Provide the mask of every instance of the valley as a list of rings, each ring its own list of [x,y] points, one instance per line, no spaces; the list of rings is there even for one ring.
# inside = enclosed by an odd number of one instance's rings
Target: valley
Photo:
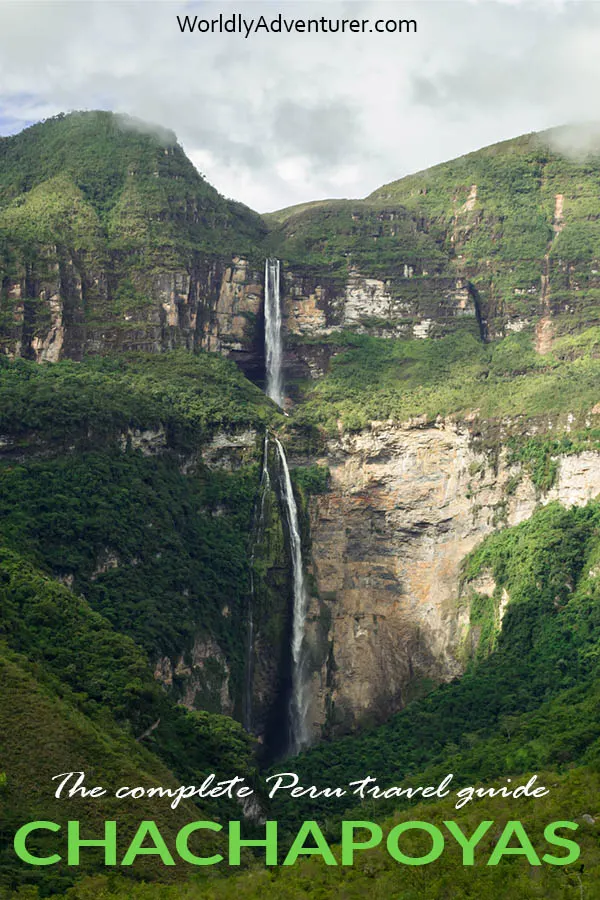
[[[8,836],[28,820],[78,818],[51,800],[51,778],[59,772],[90,771],[90,781],[168,787],[239,776],[255,791],[258,805],[246,823],[252,838],[260,834],[260,817],[277,820],[287,850],[302,821],[315,820],[332,848],[340,842],[344,820],[450,817],[443,795],[419,808],[409,799],[319,795],[269,797],[263,780],[289,767],[303,785],[345,785],[373,775],[378,784],[437,784],[452,771],[458,788],[507,779],[523,785],[536,773],[557,789],[532,804],[493,794],[478,802],[479,814],[504,823],[515,808],[533,834],[558,819],[580,823],[588,878],[599,868],[594,792],[600,756],[598,715],[600,423],[600,154],[578,161],[557,150],[561,129],[515,138],[384,186],[363,200],[319,201],[262,216],[218,194],[196,171],[171,132],[150,130],[111,113],[73,113],[48,120],[0,142],[0,772],[2,891],[71,898],[144,896],[144,883],[108,883],[92,853],[76,878],[62,864],[40,875],[15,862]],[[169,819],[148,800],[124,797],[119,813],[129,842],[142,818],[155,821],[168,842],[193,818],[240,819],[240,804],[226,796],[210,809],[187,798]],[[210,882],[210,897],[297,896],[317,861],[298,864],[289,882],[263,871],[250,849],[241,858],[245,874]],[[526,867],[503,862],[498,867],[528,897],[578,896],[575,874],[549,872],[532,883]],[[132,868],[133,878],[156,882],[152,896],[170,898],[181,873],[142,858]],[[382,886],[405,900],[417,896],[403,887],[375,850]],[[77,816],[92,829],[110,809],[82,797]],[[348,897],[364,895],[368,863],[344,877]],[[480,896],[499,896],[494,875],[477,874]],[[463,878],[451,853],[439,878]],[[45,749],[23,735],[53,734]],[[222,836],[215,833],[211,848],[223,852]]]

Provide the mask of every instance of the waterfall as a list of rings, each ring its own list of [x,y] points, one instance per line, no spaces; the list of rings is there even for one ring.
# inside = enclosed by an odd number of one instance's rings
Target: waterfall
[[[269,437],[267,432],[265,436],[262,467],[258,498],[254,511],[252,534],[252,548],[250,558],[250,589],[248,605],[246,668],[246,679],[244,689],[243,724],[247,732],[252,730],[252,694],[254,670],[254,610],[255,592],[254,565],[257,547],[264,535],[265,500],[270,490],[270,478],[268,468],[268,457]]]
[[[298,513],[285,452],[279,440],[273,437],[281,467],[281,500],[285,509],[289,535],[293,582],[293,613],[291,646],[292,684],[289,712],[289,753],[296,754],[309,744],[309,736],[307,723],[309,700],[308,680],[306,669],[306,646],[304,636],[309,599],[304,578],[301,542]],[[265,321],[266,395],[281,407],[283,403],[283,386],[282,367],[283,347],[280,284],[280,263],[278,259],[266,259],[265,266],[264,313]],[[264,533],[264,515],[265,499],[270,489],[268,462],[269,437],[266,433],[261,478],[252,531],[252,548],[250,560],[250,593],[248,609],[246,678],[244,704],[244,725],[250,731],[252,723],[252,686],[254,670],[254,601],[255,595],[254,572],[255,553]]]
[[[264,310],[265,322],[266,381],[266,395],[281,407],[283,404],[283,393],[282,362],[283,350],[280,287],[280,263],[278,259],[266,258],[265,265]]]
[[[307,720],[309,699],[308,686],[305,669],[305,643],[304,638],[306,618],[308,609],[308,597],[304,577],[298,513],[285,453],[280,441],[274,438],[282,469],[282,489],[289,531],[293,576],[293,594],[292,657],[292,692],[290,706],[290,750],[293,755],[301,751],[309,742]]]

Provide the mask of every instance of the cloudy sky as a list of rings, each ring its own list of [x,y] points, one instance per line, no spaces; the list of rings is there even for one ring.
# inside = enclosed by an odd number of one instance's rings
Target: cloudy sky
[[[600,3],[583,0],[531,2],[516,0],[454,0],[309,2],[236,0],[219,2],[88,0],[0,0],[0,134],[10,134],[41,118],[72,109],[101,108],[130,113],[173,129],[196,166],[221,192],[263,211],[322,197],[364,196],[382,183],[501,139],[571,121],[600,120]],[[248,19],[272,16],[388,19],[416,18],[418,34],[252,35],[181,34],[176,15],[195,14],[207,19],[236,12]]]

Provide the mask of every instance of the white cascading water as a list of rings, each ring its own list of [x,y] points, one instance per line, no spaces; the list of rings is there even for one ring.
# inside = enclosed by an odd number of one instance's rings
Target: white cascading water
[[[270,489],[270,478],[268,468],[268,459],[269,437],[266,433],[263,452],[263,462],[259,490],[258,502],[255,507],[252,534],[252,547],[250,559],[250,592],[248,610],[246,671],[246,680],[244,696],[243,721],[244,726],[248,731],[252,731],[252,692],[254,672],[254,613],[255,591],[254,568],[257,547],[264,535],[265,513],[265,502]]]
[[[309,699],[308,683],[305,668],[306,659],[304,634],[308,605],[308,599],[303,570],[301,541],[298,514],[285,452],[279,439],[274,439],[281,466],[282,499],[285,507],[289,534],[293,580],[292,665],[292,688],[289,713],[289,752],[294,755],[308,745],[309,738],[307,723]],[[282,366],[283,356],[283,343],[280,286],[280,260],[271,258],[265,261],[265,288],[264,293],[266,380],[266,395],[281,407],[284,399]],[[265,497],[271,487],[268,469],[268,434],[265,440],[263,465],[251,563],[251,592],[248,621],[248,655],[245,712],[246,728],[251,729],[252,711],[253,651],[254,635],[253,610],[254,587],[253,578],[254,548],[260,539],[263,525]]]
[[[290,707],[290,753],[295,754],[301,751],[309,742],[307,723],[309,696],[305,667],[305,626],[308,607],[308,596],[304,579],[301,544],[298,515],[287,461],[284,450],[279,440],[274,438],[281,465],[283,494],[288,523],[293,574],[293,591],[294,597],[292,635],[292,693]]]
[[[266,389],[266,395],[281,407],[283,403],[283,389],[282,366],[283,349],[280,289],[280,263],[278,259],[266,258],[265,265],[264,312],[265,320]]]

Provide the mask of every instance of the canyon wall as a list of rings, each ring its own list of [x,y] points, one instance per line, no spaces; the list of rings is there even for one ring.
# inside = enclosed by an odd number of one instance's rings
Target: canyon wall
[[[4,355],[51,362],[109,352],[159,352],[180,347],[190,350],[201,349],[220,353],[234,360],[249,378],[260,383],[264,376],[264,353],[263,270],[242,257],[223,259],[200,258],[190,269],[133,273],[124,286],[117,276],[118,260],[109,265],[92,255],[69,255],[56,246],[47,246],[35,266],[21,265],[19,274],[4,277],[0,293],[0,344]],[[336,347],[309,343],[344,329],[380,337],[426,338],[443,335],[466,322],[478,329],[478,312],[473,291],[466,279],[414,273],[412,266],[385,280],[370,278],[353,270],[344,283],[307,277],[284,265],[283,285],[284,323],[287,344],[284,365],[287,377],[315,377],[323,373]]]
[[[434,424],[373,422],[370,430],[329,440],[320,462],[330,467],[330,491],[310,500],[310,524],[314,586],[309,627],[313,662],[311,723],[315,739],[381,721],[435,684],[462,674],[469,630],[468,600],[460,594],[461,562],[486,535],[502,525],[516,525],[530,516],[538,505],[557,500],[566,505],[584,504],[600,493],[600,453],[589,451],[561,457],[554,486],[542,495],[521,463],[512,462],[499,434],[494,448],[484,444],[472,424],[440,420]]]
[[[309,500],[307,552],[314,593],[309,624],[313,675],[311,720],[314,739],[380,721],[435,684],[462,673],[469,625],[467,605],[460,598],[460,565],[466,554],[496,527],[521,521],[543,502],[583,503],[600,492],[600,456],[591,452],[562,458],[554,487],[541,497],[520,463],[510,463],[501,426],[489,442],[482,441],[476,423],[442,422],[374,423],[368,431],[328,438],[314,461],[329,466],[330,490]],[[81,357],[110,350],[158,352],[179,347],[213,351],[233,358],[254,381],[263,379],[263,272],[247,259],[200,261],[188,271],[154,272],[133,283],[129,300],[118,291],[105,269],[90,258],[68,258],[52,247],[37,273],[24,268],[19,279],[2,283],[4,353],[44,361]],[[389,278],[372,278],[353,270],[344,282],[306,276],[283,265],[286,377],[321,377],[337,349],[334,335],[343,329],[383,337],[433,337],[465,325],[481,332],[481,314],[476,293],[467,279],[402,268]],[[284,711],[290,676],[286,648],[290,619],[290,588],[282,516],[272,495],[270,525],[261,551],[265,568],[256,637],[253,699],[255,732],[268,741]],[[232,683],[230,659],[215,639],[199,632],[193,645],[172,656],[155,659],[156,676],[187,705],[240,713],[240,685]],[[549,319],[568,313],[572,295],[596,285],[597,271],[589,269],[583,282],[573,266],[549,262],[545,300]],[[258,457],[261,437],[222,434],[200,452],[208,469],[241,467],[240,441],[252,444],[251,456]],[[307,463],[292,441],[288,449],[292,466]],[[508,317],[506,330],[526,328],[530,320]],[[144,450],[146,438],[133,436],[131,444]]]
[[[18,277],[4,278],[0,295],[2,348],[5,355],[54,362],[62,358],[80,359],[85,356],[113,351],[159,352],[180,347],[190,350],[201,348],[219,352],[235,359],[250,377],[259,376],[262,365],[262,342],[255,322],[261,314],[262,296],[262,273],[252,269],[247,260],[238,257],[228,260],[204,258],[188,269],[134,273],[124,286],[114,274],[118,261],[111,266],[92,256],[73,258],[56,247],[48,247],[43,260],[32,267],[22,266]]]
[[[341,288],[324,280],[299,276],[292,270],[285,274],[285,307],[288,334],[300,336],[324,336],[345,329],[380,337],[422,338],[429,336],[439,336],[451,330],[463,319],[476,321],[475,299],[466,280],[438,275],[429,276],[426,272],[415,273],[413,266],[405,265],[400,273],[386,278],[370,278],[353,268]]]
[[[307,461],[329,467],[329,490],[306,499],[304,547],[311,597],[307,628],[311,674],[310,726],[313,741],[381,722],[437,684],[461,675],[477,641],[469,620],[469,592],[462,589],[461,568],[466,555],[496,528],[516,525],[530,517],[540,504],[583,505],[600,494],[600,453],[589,450],[560,457],[553,486],[543,493],[535,485],[526,464],[512,460],[506,438],[521,426],[532,436],[543,431],[547,423],[507,421],[491,430],[485,423],[439,419],[435,424],[418,420],[405,423],[373,422],[368,430],[327,439],[319,455]],[[265,508],[265,526],[256,549],[252,694],[252,729],[273,753],[273,741],[283,736],[290,685],[289,635],[291,626],[290,564],[283,512],[275,490],[270,490]],[[227,655],[215,640],[200,632],[191,650],[157,660],[155,676],[189,708],[206,708],[230,714],[239,708],[239,686],[233,685]],[[261,439],[257,433],[220,433],[202,449],[202,462],[212,470],[238,471],[256,453]],[[307,457],[296,451],[293,437],[288,446],[291,466],[306,466]],[[274,485],[277,477],[276,460],[269,460]],[[473,586],[488,593],[490,585]],[[222,615],[230,615],[225,601]],[[274,750],[284,751],[284,741]]]

